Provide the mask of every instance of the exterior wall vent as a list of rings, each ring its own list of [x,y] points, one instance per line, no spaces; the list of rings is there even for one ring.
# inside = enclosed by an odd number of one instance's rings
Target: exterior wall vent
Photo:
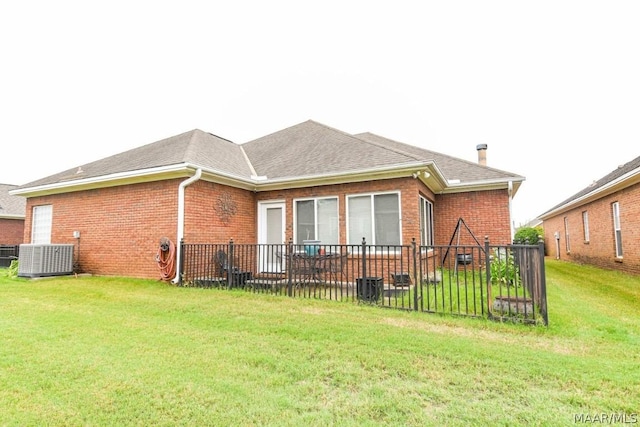
[[[73,274],[73,244],[21,244],[19,251],[18,276],[23,277],[38,277]]]

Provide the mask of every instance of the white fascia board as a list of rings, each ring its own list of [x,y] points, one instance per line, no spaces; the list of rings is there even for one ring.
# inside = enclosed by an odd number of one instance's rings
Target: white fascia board
[[[10,191],[10,195],[20,195],[29,197],[66,192],[70,192],[128,184],[147,182],[176,177],[181,177],[185,176],[188,169],[186,164],[180,164],[164,167],[154,168],[138,170],[73,180],[60,181],[56,183],[42,185],[34,187],[29,187]]]
[[[591,202],[640,182],[640,168],[632,171],[580,197],[541,215],[538,218],[542,220],[547,219],[575,208]]]
[[[11,214],[0,214],[0,219],[12,219],[23,220],[25,219],[25,215]]]
[[[32,197],[53,194],[70,192],[132,184],[187,177],[193,175],[197,169],[201,169],[206,180],[249,190],[255,190],[256,183],[262,182],[262,178],[251,179],[210,169],[202,168],[200,166],[187,163],[183,163],[168,166],[130,171],[81,179],[69,180],[34,187],[12,190],[8,194]]]
[[[376,179],[385,179],[411,176],[414,172],[425,171],[429,172],[429,178],[420,178],[437,193],[453,193],[463,191],[484,190],[494,188],[505,188],[510,180],[518,183],[522,180],[510,179],[483,181],[461,184],[452,184],[447,181],[440,170],[434,162],[411,162],[383,167],[370,168],[339,173],[332,173],[293,177],[271,179],[261,176],[244,177],[201,167],[197,165],[186,163],[154,168],[144,169],[74,180],[61,181],[56,183],[13,190],[8,194],[30,197],[108,187],[186,177],[190,176],[198,169],[202,169],[202,179],[208,181],[257,192],[279,189],[307,187],[313,185],[326,185],[353,182],[360,182]]]
[[[514,192],[512,196],[516,194],[519,187],[525,178],[520,177],[518,178],[505,178],[489,180],[482,180],[462,183],[450,181],[447,182],[447,186],[439,193],[443,194],[447,194],[472,191],[485,191],[495,189],[508,189],[510,181],[513,185]]]
[[[432,175],[440,172],[435,168],[428,168],[432,163],[418,162],[412,162],[404,164],[356,170],[340,173],[335,173],[319,174],[304,176],[270,179],[254,180],[256,186],[255,191],[265,191],[278,189],[295,188],[299,188],[311,186],[337,184],[368,181],[375,179],[385,179],[410,176],[413,172],[425,170],[429,171]]]

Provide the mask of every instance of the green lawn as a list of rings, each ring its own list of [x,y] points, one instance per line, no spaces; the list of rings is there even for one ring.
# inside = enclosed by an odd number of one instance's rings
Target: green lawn
[[[0,269],[0,426],[105,426],[126,425],[153,426],[252,426],[473,425],[573,425],[604,416],[638,422],[640,406],[640,278],[552,260],[547,260],[549,327],[533,326],[401,311],[351,303],[297,299],[236,291],[173,287],[163,282],[101,277],[53,278],[39,280],[9,279]]]

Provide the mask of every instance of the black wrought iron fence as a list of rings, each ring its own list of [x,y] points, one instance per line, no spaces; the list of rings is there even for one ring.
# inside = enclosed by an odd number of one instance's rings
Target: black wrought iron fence
[[[0,245],[0,267],[9,267],[12,261],[18,259],[19,255],[19,245]]]
[[[182,242],[181,257],[180,285],[245,290],[305,298],[317,298],[375,304],[384,307],[425,312],[541,323],[547,324],[544,266],[544,250],[542,245],[520,245],[492,246],[486,240],[484,246],[476,245],[419,246],[415,242],[410,245],[369,245],[364,241],[359,245],[327,245],[318,243],[296,244],[236,244],[232,241],[222,244],[190,244]]]

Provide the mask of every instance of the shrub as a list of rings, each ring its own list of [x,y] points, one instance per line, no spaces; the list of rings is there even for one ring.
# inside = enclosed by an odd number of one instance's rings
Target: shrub
[[[18,260],[12,260],[10,265],[8,269],[8,274],[7,274],[9,278],[17,278],[18,274]]]
[[[519,277],[519,268],[515,262],[513,252],[502,250],[495,248],[490,265],[491,283],[496,285],[515,286],[520,286]]]
[[[542,227],[522,227],[516,232],[513,241],[514,244],[532,244],[530,245],[538,244],[539,240],[543,238],[544,234]]]

